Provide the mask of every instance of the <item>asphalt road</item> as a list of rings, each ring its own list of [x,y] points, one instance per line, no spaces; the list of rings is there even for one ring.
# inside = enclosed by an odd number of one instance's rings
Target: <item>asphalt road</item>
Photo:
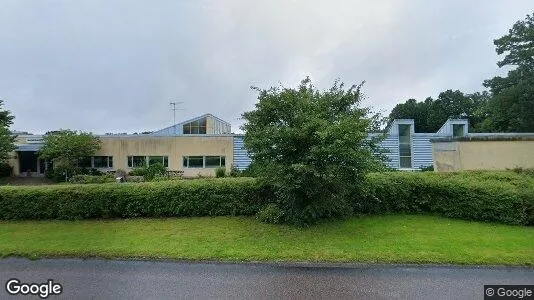
[[[40,283],[52,279],[63,286],[63,293],[58,296],[51,296],[47,299],[177,299],[184,298],[204,299],[208,298],[229,299],[483,299],[483,284],[534,284],[534,268],[429,266],[393,265],[326,265],[294,264],[245,264],[195,263],[164,261],[120,261],[104,260],[48,259],[33,261],[17,258],[0,259],[0,281],[3,287],[0,291],[0,299],[40,299],[36,296],[10,296],[6,290],[6,282],[13,277],[27,283]]]

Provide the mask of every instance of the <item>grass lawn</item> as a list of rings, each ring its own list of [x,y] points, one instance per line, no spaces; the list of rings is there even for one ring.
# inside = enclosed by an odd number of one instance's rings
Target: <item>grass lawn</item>
[[[0,221],[0,256],[55,257],[154,258],[163,258],[203,260],[246,261],[291,261],[413,263],[497,264],[518,265],[534,265],[534,228],[470,222],[430,216],[399,215],[354,218],[328,223],[305,229],[284,226],[263,224],[252,218],[238,217],[110,220],[106,221]]]

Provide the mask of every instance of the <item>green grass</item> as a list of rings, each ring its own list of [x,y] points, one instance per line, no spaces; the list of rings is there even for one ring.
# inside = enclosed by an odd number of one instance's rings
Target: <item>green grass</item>
[[[534,265],[534,228],[462,221],[431,216],[398,215],[352,218],[347,220],[328,223],[305,229],[285,226],[263,224],[252,218],[238,217],[110,220],[106,221],[0,221],[0,256],[55,257],[151,258],[164,258],[198,260],[248,261],[299,261],[332,262],[415,263],[494,264],[517,265]]]

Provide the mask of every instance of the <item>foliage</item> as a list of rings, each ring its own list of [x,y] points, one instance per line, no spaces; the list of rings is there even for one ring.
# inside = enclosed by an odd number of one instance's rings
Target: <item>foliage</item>
[[[146,172],[147,167],[143,166],[144,167],[138,167],[132,168],[132,170],[128,172],[128,175],[133,176],[144,176]]]
[[[166,175],[166,168],[163,164],[159,163],[154,163],[156,164],[152,164],[149,166],[145,166],[137,167],[133,169],[129,172],[129,175],[134,176],[140,176],[144,177],[144,181],[152,181],[156,176],[161,177]]]
[[[497,54],[504,55],[503,59],[496,64],[500,67],[516,67],[508,72],[507,77],[503,77],[497,76],[484,82],[484,86],[489,87],[494,96],[489,105],[489,109],[491,113],[484,124],[484,129],[493,131],[514,132],[534,132],[534,14],[527,16],[525,20],[521,20],[515,23],[509,31],[509,33],[494,41]]]
[[[255,89],[259,94],[255,110],[244,113],[243,117],[246,122],[242,128],[246,133],[244,141],[246,147],[251,154],[260,179],[275,189],[275,196],[273,200],[284,212],[284,222],[302,225],[312,224],[320,219],[343,217],[351,214],[348,198],[352,185],[360,182],[367,171],[379,169],[384,164],[373,154],[379,152],[376,138],[368,138],[368,132],[379,129],[381,121],[378,115],[372,115],[370,109],[360,107],[362,98],[361,91],[362,84],[345,89],[344,84],[337,81],[329,90],[320,91],[313,86],[310,79],[306,77],[296,89],[280,87],[274,87],[267,90]]]
[[[284,213],[277,204],[271,203],[270,203],[264,207],[256,214],[256,218],[261,221],[266,223],[275,224],[279,224],[283,222],[284,218]]]
[[[226,168],[222,167],[219,167],[215,169],[215,172],[216,178],[220,178],[225,177],[226,173]]]
[[[468,118],[471,127],[471,131],[478,131],[487,115],[487,103],[491,95],[486,92],[481,93],[465,94],[457,89],[456,91],[448,90],[439,94],[437,100],[430,97],[421,102],[414,99],[408,99],[405,103],[397,104],[393,109],[388,118],[389,125],[395,119],[414,119],[416,132],[425,132],[432,133],[437,132],[446,121],[451,118]]]
[[[39,153],[39,158],[44,159],[53,160],[54,168],[58,173],[66,173],[66,177],[73,174],[80,173],[80,168],[78,168],[78,162],[84,158],[93,156],[100,148],[101,142],[98,138],[89,133],[72,131],[70,130],[60,130],[60,131],[45,135],[44,138],[44,144]]]
[[[510,172],[487,172],[478,172],[442,173],[426,172],[421,173],[413,172],[374,173],[367,176],[365,185],[353,196],[354,211],[358,213],[367,213],[371,214],[384,213],[430,213],[452,218],[520,225],[534,224],[534,178]]]
[[[15,142],[15,136],[10,133],[9,127],[13,122],[14,116],[12,116],[10,111],[2,110],[3,100],[0,100],[0,163],[4,163],[9,157],[9,153],[15,150],[14,140]]]
[[[427,165],[429,166],[422,167],[419,169],[423,172],[430,172],[434,171],[434,166],[432,165]]]
[[[229,175],[231,177],[240,177],[242,172],[237,167],[233,166],[232,165]]]
[[[63,219],[198,216],[231,215],[255,215],[262,221],[278,223],[286,221],[286,211],[274,201],[272,188],[255,178],[225,178],[223,179],[179,180],[160,182],[113,184],[68,185],[0,187],[0,219]],[[347,200],[350,206],[349,210],[355,214],[388,214],[411,213],[432,214],[461,219],[519,225],[534,224],[534,179],[532,175],[508,171],[486,172],[450,173],[412,172],[373,173],[366,175],[362,183]],[[143,180],[143,177],[130,176],[127,181]]]
[[[105,174],[107,175],[75,175],[68,179],[70,183],[79,184],[88,184],[101,183],[105,183],[116,182],[116,180],[114,176],[110,174]]]
[[[129,175],[128,177],[127,175],[126,181],[129,182],[133,183],[140,182],[145,182],[145,178],[143,176]]]
[[[3,177],[8,177],[12,175],[13,168],[6,162],[0,162],[0,178]]]
[[[182,180],[159,182],[149,182],[132,184],[128,183],[118,184],[114,183],[100,184],[61,185],[13,187],[5,186],[0,187],[0,219],[72,219],[105,218],[160,217],[235,215],[254,215],[264,203],[263,189],[256,180],[245,178],[224,178],[226,179]]]

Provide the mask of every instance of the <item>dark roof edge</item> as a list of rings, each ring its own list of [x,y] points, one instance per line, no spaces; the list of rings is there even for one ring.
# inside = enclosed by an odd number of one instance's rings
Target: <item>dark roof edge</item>
[[[460,141],[464,142],[475,141],[534,141],[534,133],[498,133],[494,134],[470,134],[466,136],[454,137],[445,137],[433,138],[429,140],[432,142],[447,142]]]

